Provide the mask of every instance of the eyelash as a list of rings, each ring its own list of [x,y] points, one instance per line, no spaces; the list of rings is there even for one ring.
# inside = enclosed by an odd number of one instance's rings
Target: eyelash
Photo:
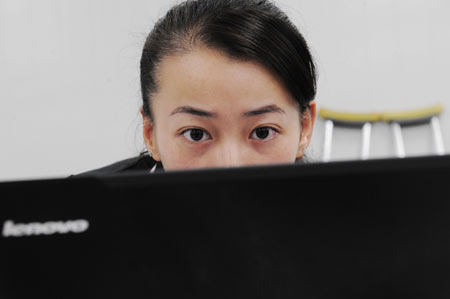
[[[184,136],[187,132],[194,130],[198,130],[201,131],[209,137],[208,139],[211,139],[211,135],[205,130],[200,128],[190,128],[184,130],[179,133],[179,136],[182,136],[187,139],[191,142],[198,143],[205,140],[202,140],[197,141],[188,139],[188,137]],[[249,137],[256,133],[256,130],[265,128],[271,130],[275,136],[271,137],[273,138],[268,139],[271,140],[276,137],[279,133],[279,130],[269,126],[263,126],[261,127],[255,128],[251,133]],[[254,140],[263,141],[269,141],[265,139],[256,139]],[[203,139],[203,135],[202,138]]]
[[[252,136],[252,135],[257,133],[255,132],[259,129],[268,129],[272,131],[273,131],[274,136],[268,139],[256,139],[254,140],[263,141],[269,141],[276,137],[279,133],[280,132],[276,129],[272,127],[268,126],[264,126],[256,128],[251,132],[250,136]],[[269,131],[269,135],[270,137],[270,133]]]
[[[205,134],[210,137],[207,139],[211,139],[211,135],[205,130],[200,128],[188,128],[190,129],[186,129],[181,132],[180,133],[179,135],[184,137],[184,138],[188,139],[188,141],[196,143],[201,142],[201,141],[190,140],[185,136],[184,135],[188,132],[194,130],[198,130],[203,132],[203,134]],[[202,138],[203,140],[203,137]]]

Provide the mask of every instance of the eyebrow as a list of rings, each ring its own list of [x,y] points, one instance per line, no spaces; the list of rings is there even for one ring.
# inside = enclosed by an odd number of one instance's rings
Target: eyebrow
[[[280,113],[284,114],[285,112],[285,111],[276,105],[268,105],[257,109],[243,113],[242,116],[248,117],[262,115],[262,114],[271,113]]]
[[[180,106],[173,110],[170,115],[181,113],[189,114],[202,117],[216,118],[218,117],[217,113],[210,112],[190,106]],[[249,117],[256,116],[268,113],[285,113],[285,111],[276,105],[267,105],[254,110],[248,111],[243,113],[242,116],[245,117]]]
[[[212,117],[216,118],[218,114],[199,109],[189,106],[181,106],[172,111],[173,112],[169,115],[173,115],[179,113],[184,113],[202,117]]]

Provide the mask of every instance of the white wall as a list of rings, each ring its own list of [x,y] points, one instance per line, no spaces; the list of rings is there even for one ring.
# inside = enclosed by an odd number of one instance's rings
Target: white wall
[[[319,106],[349,111],[374,111],[415,109],[441,102],[445,108],[450,108],[450,91],[447,84],[450,70],[450,17],[450,2],[442,0],[330,0],[306,1],[281,1],[283,7],[305,34],[318,60],[320,76],[317,100]],[[430,128],[425,127],[404,129],[404,136],[407,155],[417,155],[432,154],[434,150]],[[360,143],[360,132],[353,130],[340,130],[335,133],[334,159],[352,159],[359,157]],[[387,157],[395,155],[391,132],[385,124],[378,124],[373,127],[372,146],[372,157]],[[320,157],[323,143],[323,122],[318,122],[311,150],[314,157]],[[447,111],[443,112],[441,123],[446,148],[450,147],[450,118]],[[353,141],[350,146],[348,140]]]
[[[144,40],[154,23],[176,1],[112,0],[0,0],[0,180],[58,177],[93,169],[137,154],[143,147],[140,126],[139,60]],[[319,72],[318,106],[350,111],[375,111],[419,108],[439,102],[450,108],[450,93],[446,84],[450,67],[450,35],[449,0],[279,0],[278,4],[292,18],[308,41],[317,60]],[[335,132],[333,159],[354,159],[359,157],[359,131],[341,130]],[[433,153],[429,127],[404,130],[407,155],[419,155]],[[394,154],[391,133],[384,124],[373,127],[372,157],[388,157]],[[309,155],[314,159],[320,159],[323,141],[323,122],[318,118]],[[441,120],[446,148],[450,145],[450,118],[445,110]]]

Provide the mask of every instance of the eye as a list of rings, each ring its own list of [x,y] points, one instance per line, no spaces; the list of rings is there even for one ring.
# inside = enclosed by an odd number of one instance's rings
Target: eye
[[[187,139],[192,142],[200,142],[209,139],[211,139],[211,136],[205,131],[201,129],[195,128],[193,129],[189,129],[182,132],[182,135]]]
[[[273,139],[278,133],[278,131],[273,128],[269,127],[259,127],[254,130],[250,136],[250,138],[254,139],[259,140],[267,141]]]

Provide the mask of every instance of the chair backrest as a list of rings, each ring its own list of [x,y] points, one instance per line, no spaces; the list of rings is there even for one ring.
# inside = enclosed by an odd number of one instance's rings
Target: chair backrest
[[[340,111],[324,108],[319,109],[319,116],[325,120],[324,144],[322,160],[326,162],[330,161],[331,156],[332,140],[334,126],[356,128],[362,130],[362,136],[361,159],[364,160],[369,158],[370,148],[370,140],[372,125],[378,122],[383,122],[391,125],[395,143],[396,152],[396,156],[401,158],[406,156],[401,130],[401,126],[414,126],[428,124],[430,123],[432,127],[436,154],[441,155],[445,154],[441,129],[439,123],[439,117],[443,110],[443,107],[440,103],[426,108],[403,111],[393,111],[362,113],[357,113]]]

